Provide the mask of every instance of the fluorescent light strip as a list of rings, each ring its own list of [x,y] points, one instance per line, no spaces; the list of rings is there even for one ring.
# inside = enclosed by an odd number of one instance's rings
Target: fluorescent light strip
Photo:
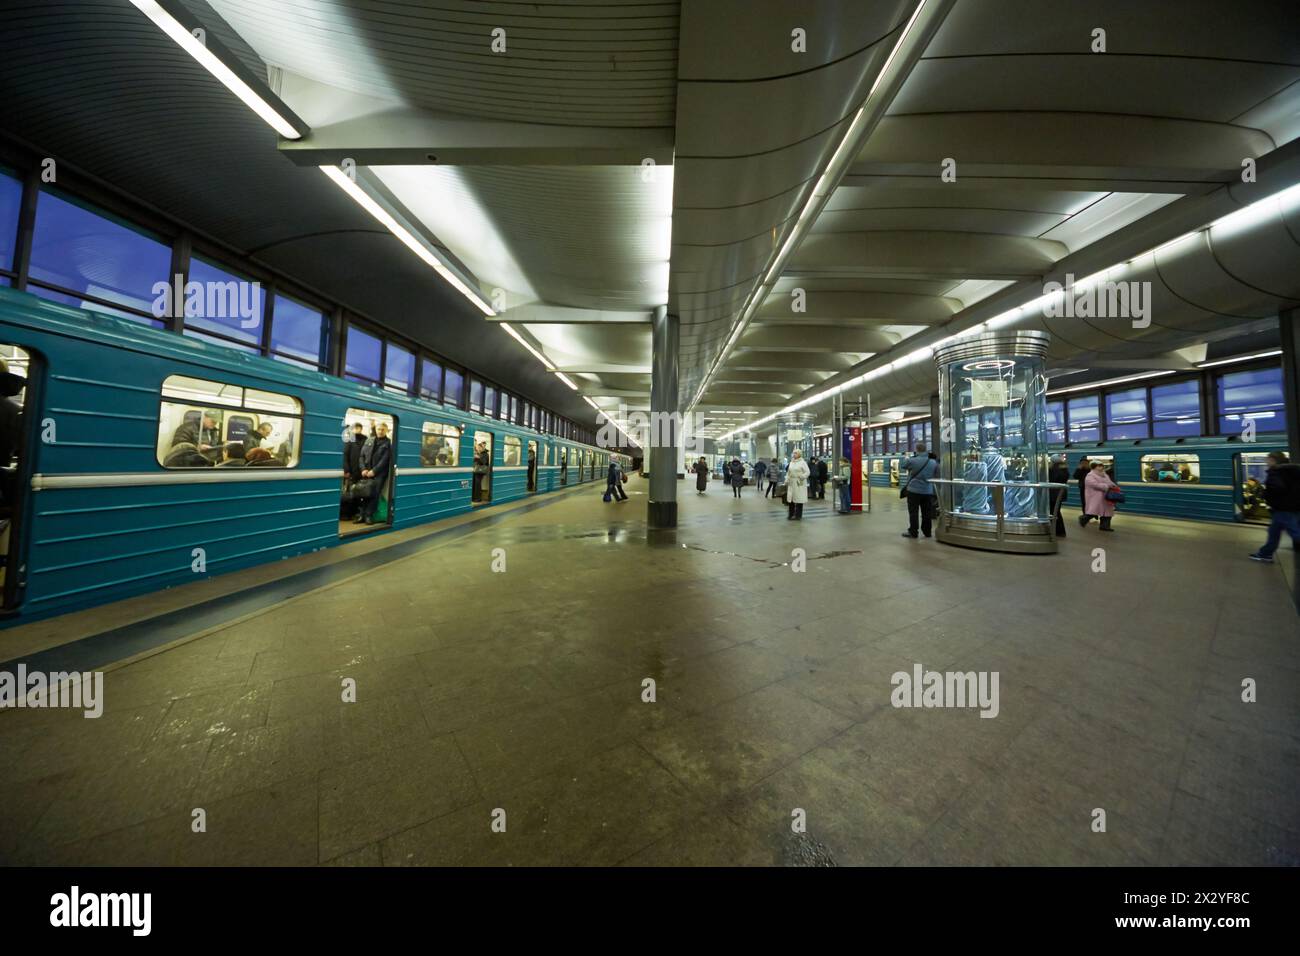
[[[774,420],[780,416],[823,401],[852,387],[866,382],[933,353],[937,349],[954,341],[972,337],[992,328],[1000,328],[1013,323],[1027,313],[1039,308],[1053,297],[1064,293],[1048,293],[1023,305],[1006,311],[965,331],[946,337],[933,345],[917,349],[886,365],[870,371],[852,380],[830,387],[825,391],[735,430],[721,438],[729,438],[741,431],[751,431]],[[1225,224],[1236,225],[1260,215],[1266,206],[1275,206],[1279,212],[1290,203],[1300,204],[1300,183],[1226,215],[1203,227],[1189,232],[1086,278],[1085,282],[1096,281],[1110,272],[1150,255],[1154,255],[1177,244]],[[1257,355],[1198,364],[1197,369],[1282,354],[1279,349]],[[1093,383],[1086,386],[1049,392],[1048,395],[1097,387],[1105,383]],[[1153,373],[1114,381],[1119,382],[1174,373],[1170,371]]]
[[[922,0],[917,5],[882,67],[877,73],[867,96],[823,171],[778,254],[772,261],[762,281],[753,289],[742,310],[741,316],[720,353],[699,387],[692,405],[698,404],[702,399],[709,383],[745,329],[753,314],[766,298],[784,266],[785,260],[802,236],[802,227],[805,219],[813,215],[812,211],[827,199],[831,190],[829,178],[849,143],[854,142],[866,114],[867,107],[882,80],[887,74],[927,1]]]
[[[509,324],[503,323],[499,323],[501,328],[505,331],[520,344],[544,366],[548,372],[554,371],[554,366],[536,349],[529,343],[514,329]]]
[[[468,286],[438,258],[436,254],[400,223],[351,178],[335,166],[319,166],[322,171],[360,205],[390,231],[397,238],[481,311],[486,315],[492,316],[497,313],[482,296]]]
[[[1050,397],[1055,395],[1102,388],[1118,384],[1177,374],[1181,370],[1162,370],[1160,371],[1150,372],[1100,381],[1048,391],[1046,395]]]
[[[579,386],[572,381],[567,375],[562,372],[556,371],[553,373],[556,374],[559,379],[571,389],[575,391],[579,391]]]
[[[1207,362],[1197,363],[1196,367],[1202,369],[1226,364],[1230,364],[1271,357],[1282,355],[1282,349],[1273,350],[1244,356],[1240,356]]]
[[[293,125],[234,72],[154,0],[131,0],[131,2],[166,34],[282,136],[288,139],[301,139],[301,134]]]

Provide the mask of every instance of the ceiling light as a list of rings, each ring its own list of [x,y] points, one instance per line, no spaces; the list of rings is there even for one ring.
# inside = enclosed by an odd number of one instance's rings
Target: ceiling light
[[[170,10],[171,2],[165,5],[157,0],[131,0],[132,4],[147,16],[166,34],[282,136],[288,139],[300,139],[304,132],[298,128],[303,124],[281,104],[274,105],[262,94],[253,88],[183,25]]]
[[[1176,374],[1177,370],[1163,370],[1159,371],[1149,372],[1100,381],[1091,382],[1081,385],[1058,389],[1050,390],[1045,394],[1049,396],[1060,394],[1100,388],[1123,383]]]
[[[575,391],[579,391],[579,386],[572,381],[569,377],[562,372],[555,371],[555,373],[559,379],[571,389]]]
[[[1225,364],[1236,363],[1277,356],[1283,354],[1281,349],[1273,350],[1255,354],[1235,357],[1207,362],[1197,363],[1196,367],[1202,369]]]
[[[492,306],[476,291],[472,289],[443,262],[434,250],[405,227],[354,180],[335,166],[320,166],[322,171],[370,214],[384,225],[390,232],[486,315],[491,316],[496,314]]]
[[[508,324],[504,323],[500,323],[500,327],[519,343],[531,354],[543,364],[547,371],[554,371],[554,366],[536,349],[529,343],[514,329]]]

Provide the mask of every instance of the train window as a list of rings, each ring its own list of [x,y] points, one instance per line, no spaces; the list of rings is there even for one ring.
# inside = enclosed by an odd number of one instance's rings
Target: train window
[[[509,435],[504,437],[503,456],[503,465],[508,466],[517,466],[521,464],[521,442],[518,437]]]
[[[1170,454],[1168,455],[1143,455],[1140,462],[1141,480],[1145,483],[1200,483],[1200,471],[1199,456],[1192,454]]]
[[[277,294],[274,298],[270,335],[270,349],[274,358],[319,369],[324,348],[323,339],[327,332],[328,324],[324,315],[319,311]]]
[[[156,460],[167,469],[186,469],[218,467],[297,467],[302,427],[302,406],[298,400],[284,395],[178,375],[167,377],[162,386]]]
[[[17,229],[23,189],[21,181],[3,172],[0,172],[0,271],[12,270],[16,243]]]
[[[191,262],[184,304],[185,328],[193,328],[243,344],[257,346],[261,341],[264,311],[264,296],[259,283],[195,256]]]
[[[1274,367],[1220,375],[1216,379],[1220,435],[1241,435],[1249,422],[1257,432],[1286,432],[1286,418],[1281,367]]]
[[[349,325],[347,332],[346,346],[345,377],[351,380],[378,384],[380,376],[382,344],[378,338],[363,331],[355,326]]]
[[[52,293],[32,288],[42,296],[78,307],[119,315],[160,327],[154,304],[166,304],[172,247],[148,234],[76,200],[47,188],[42,190],[37,205],[29,277],[34,286],[46,286]]]
[[[422,467],[448,468],[458,466],[461,431],[458,427],[436,422],[424,421],[422,428],[422,442],[420,454]]]

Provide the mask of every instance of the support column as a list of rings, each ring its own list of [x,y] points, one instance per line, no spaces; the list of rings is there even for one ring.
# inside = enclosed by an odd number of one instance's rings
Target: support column
[[[1293,461],[1300,461],[1300,309],[1281,312],[1279,319],[1279,326],[1282,350],[1281,363],[1283,375],[1283,388],[1284,406],[1287,422],[1287,431],[1289,454]]]
[[[652,319],[652,356],[651,411],[649,461],[650,473],[648,515],[649,529],[675,528],[677,524],[677,472],[680,442],[678,385],[679,357],[679,318],[668,314],[665,305],[655,308]]]

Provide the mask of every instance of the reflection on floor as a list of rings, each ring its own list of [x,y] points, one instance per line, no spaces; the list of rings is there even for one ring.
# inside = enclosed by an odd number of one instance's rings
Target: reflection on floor
[[[1059,556],[997,556],[900,538],[902,511],[887,495],[872,515],[833,516],[827,502],[810,502],[799,524],[769,499],[681,491],[681,529],[647,542],[638,480],[630,504],[602,504],[596,486],[312,593],[105,675],[104,716],[42,710],[0,711],[0,861],[40,863],[391,864],[1294,864],[1300,862],[1300,647],[1280,569],[1246,561],[1262,530],[1118,517],[1111,536],[1072,526]],[[895,676],[915,669],[999,675],[996,718],[974,707],[893,707]],[[207,811],[208,833],[191,832],[192,810]],[[1241,701],[1244,680],[1256,687],[1256,704]],[[491,829],[496,810],[505,810],[506,832]]]
[[[389,527],[387,524],[376,522],[369,525],[357,524],[354,519],[340,519],[338,531],[339,535],[344,537],[353,535],[364,534]]]

